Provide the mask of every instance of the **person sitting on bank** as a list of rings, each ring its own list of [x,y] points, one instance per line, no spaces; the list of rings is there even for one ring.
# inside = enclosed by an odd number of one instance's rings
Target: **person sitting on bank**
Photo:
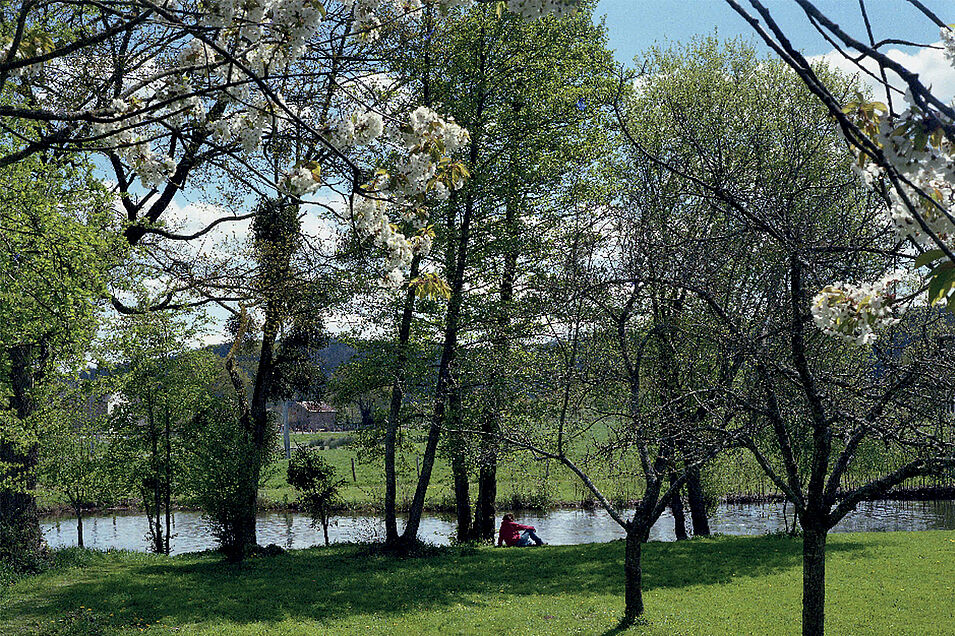
[[[545,544],[535,532],[535,527],[514,522],[514,516],[508,513],[504,515],[500,528],[498,542],[498,548],[502,545],[523,547],[535,544],[539,546]]]

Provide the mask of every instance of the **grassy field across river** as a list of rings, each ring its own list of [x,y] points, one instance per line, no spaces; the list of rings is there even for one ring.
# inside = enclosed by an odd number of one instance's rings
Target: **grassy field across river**
[[[0,634],[213,634],[217,635],[344,634],[611,634],[622,612],[622,542],[521,549],[447,548],[430,557],[402,559],[370,555],[356,546],[334,546],[254,558],[240,566],[226,565],[218,554],[206,553],[170,557],[124,552],[104,553],[70,549],[57,553],[58,567],[6,586],[0,597]],[[651,543],[644,549],[646,621],[626,631],[635,634],[795,634],[799,633],[801,564],[800,539],[772,535],[757,537],[717,537],[677,543]],[[827,584],[827,634],[955,634],[955,532],[928,532],[840,534],[830,536]]]

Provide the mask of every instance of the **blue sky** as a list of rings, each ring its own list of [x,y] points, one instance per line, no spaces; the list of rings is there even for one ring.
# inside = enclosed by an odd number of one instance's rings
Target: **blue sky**
[[[611,47],[615,49],[618,61],[627,62],[653,43],[686,41],[695,34],[711,34],[715,30],[722,36],[729,37],[742,34],[756,41],[758,37],[748,24],[723,0],[599,0],[596,15],[606,15]],[[904,0],[865,0],[876,40],[889,36],[929,43],[939,40],[937,29]],[[794,43],[806,53],[812,55],[824,54],[832,48],[814,30],[794,0],[762,0]],[[851,34],[863,36],[865,32],[857,0],[817,0],[816,6]],[[955,22],[955,3],[951,0],[924,0],[925,5],[947,23]],[[740,0],[741,6],[750,7],[748,0]]]

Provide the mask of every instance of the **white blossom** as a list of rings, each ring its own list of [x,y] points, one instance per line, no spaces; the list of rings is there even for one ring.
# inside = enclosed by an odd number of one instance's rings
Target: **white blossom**
[[[813,299],[811,311],[815,324],[826,333],[857,345],[869,345],[876,340],[878,331],[898,322],[898,318],[893,314],[893,305],[896,299],[893,289],[903,278],[904,272],[897,271],[888,274],[873,283],[853,284],[837,282],[823,288]]]

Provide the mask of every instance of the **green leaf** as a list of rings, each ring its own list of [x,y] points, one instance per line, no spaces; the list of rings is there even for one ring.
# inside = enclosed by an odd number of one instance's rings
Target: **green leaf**
[[[955,284],[955,269],[949,267],[939,272],[945,265],[951,265],[950,262],[936,268],[937,273],[933,272],[932,279],[929,286],[928,293],[930,304],[934,305],[945,301],[947,296]]]
[[[913,267],[918,268],[926,266],[944,256],[944,252],[938,248],[921,253],[916,259]]]

